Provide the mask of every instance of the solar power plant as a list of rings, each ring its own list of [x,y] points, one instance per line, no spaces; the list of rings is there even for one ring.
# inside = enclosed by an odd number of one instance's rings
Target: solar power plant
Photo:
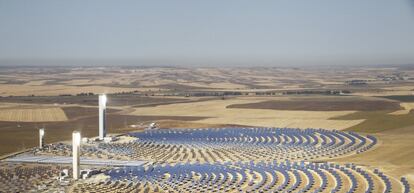
[[[42,149],[38,149],[33,153],[43,155],[38,157],[28,154],[8,159],[2,164],[9,164],[13,169],[0,169],[0,191],[5,192],[26,191],[67,190],[71,192],[350,192],[410,192],[410,186],[406,178],[394,179],[378,169],[357,165],[351,163],[339,164],[330,160],[335,158],[363,153],[375,147],[378,142],[377,137],[351,132],[317,129],[271,128],[206,128],[202,129],[181,129],[153,130],[125,134],[132,140],[121,143],[105,143],[81,144],[81,164],[99,171],[96,175],[84,180],[72,180],[64,186],[54,180],[58,176],[59,170],[55,167],[70,168],[72,167],[59,165],[69,162],[67,158],[71,155],[71,144],[52,144]],[[14,179],[19,179],[19,185],[14,185],[8,182]],[[30,164],[34,166],[21,168],[21,164]],[[43,166],[45,162],[56,166]],[[119,161],[111,161],[106,158]]]
[[[0,193],[153,193],[395,193],[414,193],[414,0],[279,1],[227,0],[183,1],[177,0],[158,1],[62,0],[58,1],[44,0],[0,0]]]

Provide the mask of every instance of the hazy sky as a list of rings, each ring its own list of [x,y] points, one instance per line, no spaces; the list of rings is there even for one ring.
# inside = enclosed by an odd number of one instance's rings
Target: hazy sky
[[[0,0],[0,64],[102,64],[159,64],[207,65],[307,65],[322,64],[326,65],[349,64],[414,64],[414,4],[409,0],[248,0],[186,0],[145,1],[69,0],[64,1],[56,0]]]

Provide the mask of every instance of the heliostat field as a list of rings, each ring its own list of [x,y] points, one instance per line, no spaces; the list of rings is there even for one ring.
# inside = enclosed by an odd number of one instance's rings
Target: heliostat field
[[[341,131],[317,129],[269,128],[206,128],[202,129],[185,129],[151,130],[126,134],[118,136],[116,141],[106,143],[91,141],[82,143],[80,151],[83,168],[93,169],[83,180],[69,180],[66,185],[48,180],[56,176],[56,170],[38,165],[64,163],[64,158],[71,155],[72,146],[66,143],[50,144],[27,153],[9,159],[9,164],[15,165],[30,162],[36,166],[23,170],[1,170],[3,184],[17,175],[28,180],[21,185],[12,187],[3,186],[3,191],[12,191],[19,187],[23,190],[32,190],[41,187],[48,189],[68,189],[72,192],[228,192],[392,192],[410,192],[409,185],[405,179],[395,179],[377,169],[350,163],[340,164],[330,161],[331,158],[360,154],[375,147],[378,142],[374,136]],[[30,185],[38,174],[32,170],[41,171],[47,174],[44,180],[40,180],[35,184]],[[133,164],[134,159],[142,162]],[[65,162],[70,164],[71,160]],[[35,164],[33,159],[37,159]]]

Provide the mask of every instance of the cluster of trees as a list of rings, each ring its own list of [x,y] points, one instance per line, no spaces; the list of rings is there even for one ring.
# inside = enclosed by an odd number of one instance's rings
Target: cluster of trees
[[[345,82],[349,85],[366,85],[368,81],[366,80],[352,80],[351,81],[347,81]]]
[[[329,95],[333,95],[348,94],[352,92],[348,90],[316,90],[305,90],[303,91],[289,91],[283,92],[284,95],[299,94],[316,94]]]
[[[68,97],[69,96],[93,96],[96,94],[91,92],[87,92],[83,93],[84,92],[80,93],[79,93],[75,95],[69,94],[61,94],[58,96],[63,96],[64,98],[64,96]]]
[[[298,91],[294,91],[274,92],[270,91],[256,92],[209,92],[194,92],[185,94],[186,97],[195,96],[195,97],[212,96],[231,96],[252,95],[261,96],[282,95],[290,95],[311,94],[332,95],[348,94],[352,92],[348,90],[296,90]]]
[[[205,96],[234,96],[243,95],[243,93],[241,92],[230,92],[226,91],[224,92],[197,92],[187,93],[186,95],[187,97],[192,96],[200,97]]]

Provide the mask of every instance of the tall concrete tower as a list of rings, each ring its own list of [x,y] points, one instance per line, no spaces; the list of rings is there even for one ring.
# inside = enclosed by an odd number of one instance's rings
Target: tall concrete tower
[[[42,148],[44,145],[44,137],[45,131],[44,133],[44,128],[40,128],[42,129],[39,129],[39,148]]]
[[[72,145],[73,151],[72,149],[73,165],[73,179],[79,179],[80,173],[80,148],[81,136],[80,132],[76,131],[75,130],[72,134]]]
[[[106,106],[107,98],[105,94],[101,94],[100,96],[99,94],[99,139],[102,140],[106,137],[106,116],[105,118],[106,110]]]

